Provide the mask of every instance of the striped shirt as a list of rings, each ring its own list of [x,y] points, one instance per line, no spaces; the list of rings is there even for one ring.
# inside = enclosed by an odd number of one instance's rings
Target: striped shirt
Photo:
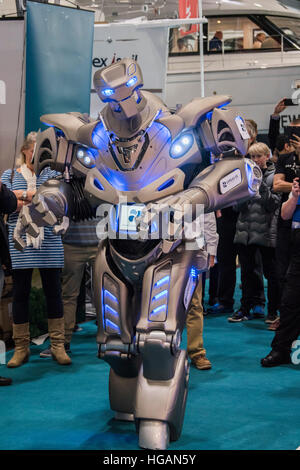
[[[67,244],[79,246],[97,246],[99,243],[96,230],[97,229],[97,225],[101,219],[99,216],[94,218],[77,222],[70,220],[70,224],[68,229],[62,237],[63,244]]]
[[[61,237],[54,235],[51,227],[44,227],[44,239],[40,249],[36,249],[31,246],[26,246],[23,252],[16,250],[13,243],[13,234],[19,213],[15,212],[10,215],[8,220],[9,232],[9,248],[13,269],[46,268],[62,268],[64,264],[64,252]],[[8,169],[2,175],[1,180],[11,191],[20,190],[27,190],[27,183],[22,174],[15,170],[11,181],[12,170]],[[36,183],[37,188],[49,179],[54,178],[59,174],[49,168],[45,168],[37,178]],[[23,239],[26,243],[26,237],[24,234]]]

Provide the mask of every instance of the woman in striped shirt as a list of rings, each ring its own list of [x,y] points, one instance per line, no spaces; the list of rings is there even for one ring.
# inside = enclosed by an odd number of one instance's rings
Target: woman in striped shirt
[[[64,261],[61,237],[53,234],[52,229],[48,227],[42,228],[38,238],[33,238],[27,234],[23,236],[26,246],[23,252],[16,250],[13,243],[13,234],[21,208],[31,202],[37,188],[50,178],[57,176],[57,172],[45,168],[38,177],[34,174],[32,161],[36,137],[36,133],[32,132],[26,138],[21,149],[21,156],[22,162],[21,166],[13,170],[6,170],[3,174],[1,179],[4,184],[15,193],[18,200],[17,211],[9,216],[9,247],[12,263],[13,289],[13,337],[15,344],[15,351],[13,357],[8,363],[7,367],[17,367],[28,361],[30,352],[29,347],[30,342],[29,323],[29,299],[33,268],[39,268],[46,300],[48,319],[48,327],[51,343],[52,357],[60,364],[66,365],[72,363],[65,351],[64,344],[64,328],[63,309],[61,295],[61,283],[60,274]]]

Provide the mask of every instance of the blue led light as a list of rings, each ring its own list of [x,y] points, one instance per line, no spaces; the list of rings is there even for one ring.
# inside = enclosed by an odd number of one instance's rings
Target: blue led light
[[[118,312],[111,307],[109,305],[105,304],[105,312],[108,311],[106,312],[110,313],[115,316],[119,317],[119,316]]]
[[[157,315],[163,311],[166,311],[166,307],[167,308],[165,304],[156,308],[150,313],[150,318],[151,316],[155,316]]]
[[[129,87],[133,86],[137,81],[137,77],[135,76],[133,77],[127,81],[126,86]]]
[[[190,273],[190,275],[194,280],[198,278],[198,273],[195,267],[192,267]]]
[[[106,296],[112,300],[113,301],[117,303],[119,303],[118,300],[112,293],[105,289],[104,292],[104,296]]]
[[[98,151],[94,149],[90,148],[85,148],[81,147],[83,148],[78,148],[77,151],[76,155],[81,164],[88,168],[93,168],[95,165],[95,159],[98,155]]]
[[[179,158],[186,154],[190,149],[192,146],[194,141],[194,137],[192,133],[188,132],[190,133],[185,133],[180,136],[171,144],[170,151],[170,156],[173,158]]]
[[[114,330],[118,333],[120,334],[120,328],[118,326],[108,319],[106,319],[106,326],[107,326]]]
[[[92,139],[93,145],[94,145],[98,148],[102,147],[101,146],[101,142],[103,145],[103,139],[105,134],[104,127],[101,121],[95,127],[92,133]]]
[[[159,191],[161,191],[173,185],[174,181],[175,181],[174,178],[173,178],[169,179],[169,180],[165,182],[156,189]]]
[[[159,287],[170,280],[170,276],[168,275],[162,278],[158,281],[155,283],[154,288]]]
[[[99,180],[95,178],[94,181],[94,186],[98,189],[103,191],[104,189],[104,188],[101,184]]]
[[[115,92],[116,91],[110,88],[107,88],[101,91],[101,92],[104,96],[108,97],[114,94]]]
[[[167,296],[168,292],[169,291],[165,290],[161,292],[153,297],[152,302],[155,301],[156,301],[161,298]]]

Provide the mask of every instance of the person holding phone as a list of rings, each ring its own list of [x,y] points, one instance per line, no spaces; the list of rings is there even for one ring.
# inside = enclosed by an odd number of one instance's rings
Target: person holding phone
[[[290,355],[293,342],[297,339],[300,333],[300,312],[299,308],[300,298],[300,192],[299,177],[295,177],[291,186],[291,191],[288,200],[283,203],[281,210],[282,219],[291,221],[291,256],[286,278],[286,282],[284,286],[280,311],[280,324],[276,331],[274,338],[271,344],[273,350],[264,358],[260,360],[263,367],[272,367],[291,363],[291,359]],[[298,141],[300,146],[300,137]]]
[[[287,127],[285,133],[293,150],[290,154],[281,154],[277,160],[273,184],[273,191],[282,193],[282,204],[286,201],[291,190],[294,178],[300,176],[300,118],[292,122],[293,125]],[[291,220],[284,220],[279,215],[277,230],[277,238],[276,255],[278,276],[281,296],[286,273],[288,268],[291,251],[290,252],[291,245],[290,241],[291,231]]]

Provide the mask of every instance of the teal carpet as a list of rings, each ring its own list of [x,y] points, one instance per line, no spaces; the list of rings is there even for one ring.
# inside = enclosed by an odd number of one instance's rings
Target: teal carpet
[[[240,324],[229,324],[226,316],[206,316],[205,321],[205,348],[214,368],[208,371],[201,371],[191,368],[188,399],[182,435],[179,441],[171,443],[170,450],[253,450],[284,450],[296,449],[300,444],[300,366],[289,365],[270,369],[261,368],[259,361],[268,352],[273,333],[267,330],[263,320],[254,320]],[[40,359],[39,352],[46,346],[32,346],[30,362],[19,368],[9,370],[4,366],[0,366],[0,375],[12,376],[14,383],[9,387],[0,387],[0,450],[138,450],[138,440],[133,424],[114,421],[108,398],[108,365],[96,358],[97,350],[95,341],[96,327],[94,321],[82,324],[83,330],[75,334],[72,344],[72,365],[68,367],[60,366],[51,359]],[[187,345],[184,331],[183,346]],[[11,351],[7,356],[7,361],[12,356]]]

